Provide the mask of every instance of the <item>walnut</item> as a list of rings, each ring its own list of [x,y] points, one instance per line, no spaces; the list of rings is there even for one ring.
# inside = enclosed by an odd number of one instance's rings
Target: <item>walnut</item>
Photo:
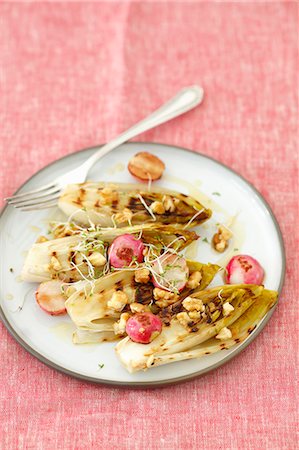
[[[232,337],[232,334],[230,330],[226,327],[225,327],[221,329],[219,333],[215,336],[217,338],[215,339],[219,339],[223,340],[228,339]]]
[[[212,312],[216,310],[216,307],[214,303],[213,302],[209,302],[208,305],[210,312]]]
[[[217,232],[213,237],[212,242],[215,249],[217,251],[221,253],[222,252],[227,248],[229,239],[232,237],[232,232],[225,227],[226,226],[220,225]]]
[[[135,271],[135,281],[138,283],[148,283],[150,278],[150,272],[148,269],[144,268],[143,269],[139,269]]]
[[[228,316],[234,309],[234,307],[228,302],[227,302],[223,304],[223,316]]]
[[[163,214],[165,213],[165,209],[162,202],[156,201],[155,201],[150,205],[150,209],[154,212],[153,213],[159,214]]]
[[[190,276],[187,282],[187,287],[191,289],[194,289],[198,287],[202,278],[202,276],[200,272],[198,271],[194,271]]]
[[[107,303],[108,308],[114,309],[116,311],[121,311],[128,302],[128,296],[123,291],[119,291],[119,290],[114,292],[111,298]]]
[[[176,208],[175,204],[171,196],[167,195],[164,195],[162,199],[162,201],[165,211],[173,212],[177,209]]]
[[[116,223],[121,223],[126,222],[130,223],[131,220],[133,216],[133,214],[130,209],[126,208],[124,208],[124,210],[122,212],[118,213],[116,213],[114,217]]]
[[[179,312],[176,317],[180,324],[186,328],[188,328],[188,324],[192,321],[189,316],[186,312]]]
[[[205,307],[201,299],[199,299],[189,296],[184,299],[182,303],[184,308],[188,311],[198,311],[203,312],[205,311]]]
[[[98,195],[99,195],[100,203],[103,205],[105,205],[113,203],[113,201],[117,201],[118,199],[118,192],[114,190],[113,191],[110,187],[106,187],[102,189],[101,190]]]
[[[202,317],[201,313],[198,311],[195,310],[193,311],[188,312],[188,315],[192,321],[199,321]]]
[[[56,256],[52,256],[50,261],[50,265],[51,267],[54,271],[58,271],[62,269],[62,268],[61,264]]]
[[[130,304],[130,308],[133,314],[134,313],[138,313],[143,312],[150,311],[148,306],[140,303],[135,302]]]
[[[130,314],[128,313],[122,313],[120,317],[119,321],[113,324],[114,332],[117,335],[121,335],[125,334],[126,330],[126,325],[128,318],[129,320]]]
[[[88,259],[93,266],[98,267],[102,266],[106,263],[106,259],[104,255],[103,255],[99,252],[95,251],[97,252],[93,252],[89,257],[88,255]]]
[[[158,288],[154,288],[153,293],[156,305],[160,307],[161,308],[166,307],[172,304],[177,300],[178,296],[174,293]]]

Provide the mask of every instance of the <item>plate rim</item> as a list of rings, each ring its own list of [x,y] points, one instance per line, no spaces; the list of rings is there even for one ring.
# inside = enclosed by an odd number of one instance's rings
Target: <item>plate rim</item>
[[[222,366],[240,354],[259,335],[271,318],[277,306],[278,301],[276,303],[266,315],[257,329],[233,352],[223,360],[219,361],[208,367],[191,374],[174,378],[170,380],[152,381],[120,381],[110,380],[92,377],[78,373],[63,367],[50,360],[35,350],[21,338],[17,332],[10,323],[3,310],[0,303],[0,317],[4,325],[12,337],[30,354],[47,366],[59,372],[77,379],[98,385],[114,386],[124,388],[157,388],[176,384],[192,380],[198,377],[206,374]],[[206,155],[198,151],[175,145],[156,142],[144,141],[130,141],[121,145],[129,144],[135,146],[141,146],[145,144],[155,146],[173,148],[194,154],[212,161],[228,170],[230,172],[238,177],[253,190],[269,214],[274,225],[278,238],[282,259],[282,268],[278,292],[278,299],[281,294],[285,279],[286,269],[286,257],[284,241],[280,227],[270,205],[252,183],[236,171],[220,161],[208,155]],[[17,194],[33,178],[56,163],[70,158],[77,153],[83,153],[88,151],[97,150],[105,144],[98,144],[100,145],[85,148],[68,154],[56,159],[43,167],[30,176],[14,193],[13,195]],[[9,205],[5,204],[0,212],[0,231],[2,228],[1,218]]]

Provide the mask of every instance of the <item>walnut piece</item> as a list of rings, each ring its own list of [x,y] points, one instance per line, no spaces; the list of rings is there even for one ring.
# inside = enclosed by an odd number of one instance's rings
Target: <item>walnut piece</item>
[[[228,316],[233,310],[234,312],[234,307],[228,302],[227,302],[223,304],[223,316]]]
[[[108,308],[114,309],[116,311],[121,311],[128,302],[128,296],[123,291],[119,291],[119,290],[114,292],[111,298],[107,303]]]
[[[174,201],[171,196],[167,195],[164,195],[162,199],[162,201],[165,211],[172,212],[173,212],[177,209],[176,208]]]
[[[120,317],[119,321],[113,324],[114,332],[117,335],[124,335],[126,331],[126,325],[128,318],[129,320],[130,314],[128,313],[122,313]]]
[[[223,340],[228,339],[232,337],[232,334],[230,330],[226,327],[222,328],[220,332],[215,336],[217,340],[218,339]]]
[[[153,293],[155,301],[155,303],[158,307],[163,308],[168,306],[176,302],[178,296],[174,293],[158,288],[154,288]]]
[[[150,272],[148,269],[144,268],[143,268],[135,271],[135,281],[138,283],[148,283],[150,279]]]
[[[179,312],[176,317],[179,322],[183,327],[188,328],[188,324],[192,321],[189,316],[187,312]]]
[[[88,258],[88,259],[93,266],[98,267],[103,266],[106,262],[106,258],[99,252],[93,252]]]
[[[217,232],[213,237],[212,241],[214,249],[217,251],[221,253],[227,248],[229,239],[232,237],[232,232],[225,227],[226,226],[220,225]]]
[[[187,288],[194,289],[198,287],[202,278],[201,272],[198,271],[194,271],[190,276],[187,282]]]
[[[130,308],[133,314],[134,313],[138,313],[143,312],[150,311],[148,306],[140,303],[135,302],[130,304]]]
[[[154,212],[153,213],[159,214],[163,214],[165,213],[165,209],[162,202],[156,201],[155,201],[150,205],[150,209]]]
[[[205,311],[205,307],[201,299],[199,299],[189,296],[184,299],[182,303],[184,308],[188,311],[198,311],[203,312]]]

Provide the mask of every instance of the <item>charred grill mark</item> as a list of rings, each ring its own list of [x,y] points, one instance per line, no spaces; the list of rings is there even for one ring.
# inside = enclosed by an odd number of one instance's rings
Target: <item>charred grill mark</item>
[[[54,251],[52,252],[52,256],[56,257],[57,253],[58,252]]]
[[[116,211],[119,203],[119,200],[115,198],[112,200],[112,209],[113,207]]]
[[[240,341],[239,337],[238,339],[237,337],[235,340],[236,343],[239,343]]]
[[[205,355],[208,355],[212,352],[205,352]]]
[[[198,328],[197,327],[193,327],[191,330],[191,332],[197,332],[198,330]]]
[[[116,284],[115,282],[115,286],[116,290],[122,290],[123,286],[123,281],[122,280],[118,281]]]
[[[77,199],[72,201],[72,203],[76,204],[77,205],[82,206],[82,202],[79,196]]]
[[[101,206],[99,200],[97,199],[94,205],[95,208],[99,208]]]
[[[75,251],[70,251],[70,253],[68,257],[68,259],[70,262],[74,262],[74,258],[76,253]]]
[[[256,325],[252,327],[251,326],[248,330],[248,333],[249,335],[253,332],[256,327]]]

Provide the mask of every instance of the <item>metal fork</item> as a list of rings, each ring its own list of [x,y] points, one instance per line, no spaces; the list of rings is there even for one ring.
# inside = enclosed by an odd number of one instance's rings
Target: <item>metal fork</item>
[[[200,104],[203,98],[203,89],[196,85],[183,89],[175,96],[147,117],[130,128],[108,143],[103,146],[90,157],[83,164],[76,168],[57,178],[52,182],[45,185],[40,188],[6,198],[7,203],[23,211],[28,211],[49,208],[57,205],[57,201],[63,188],[69,184],[84,182],[91,167],[102,157],[120,145],[142,133],[174,118],[192,109],[199,104]]]

